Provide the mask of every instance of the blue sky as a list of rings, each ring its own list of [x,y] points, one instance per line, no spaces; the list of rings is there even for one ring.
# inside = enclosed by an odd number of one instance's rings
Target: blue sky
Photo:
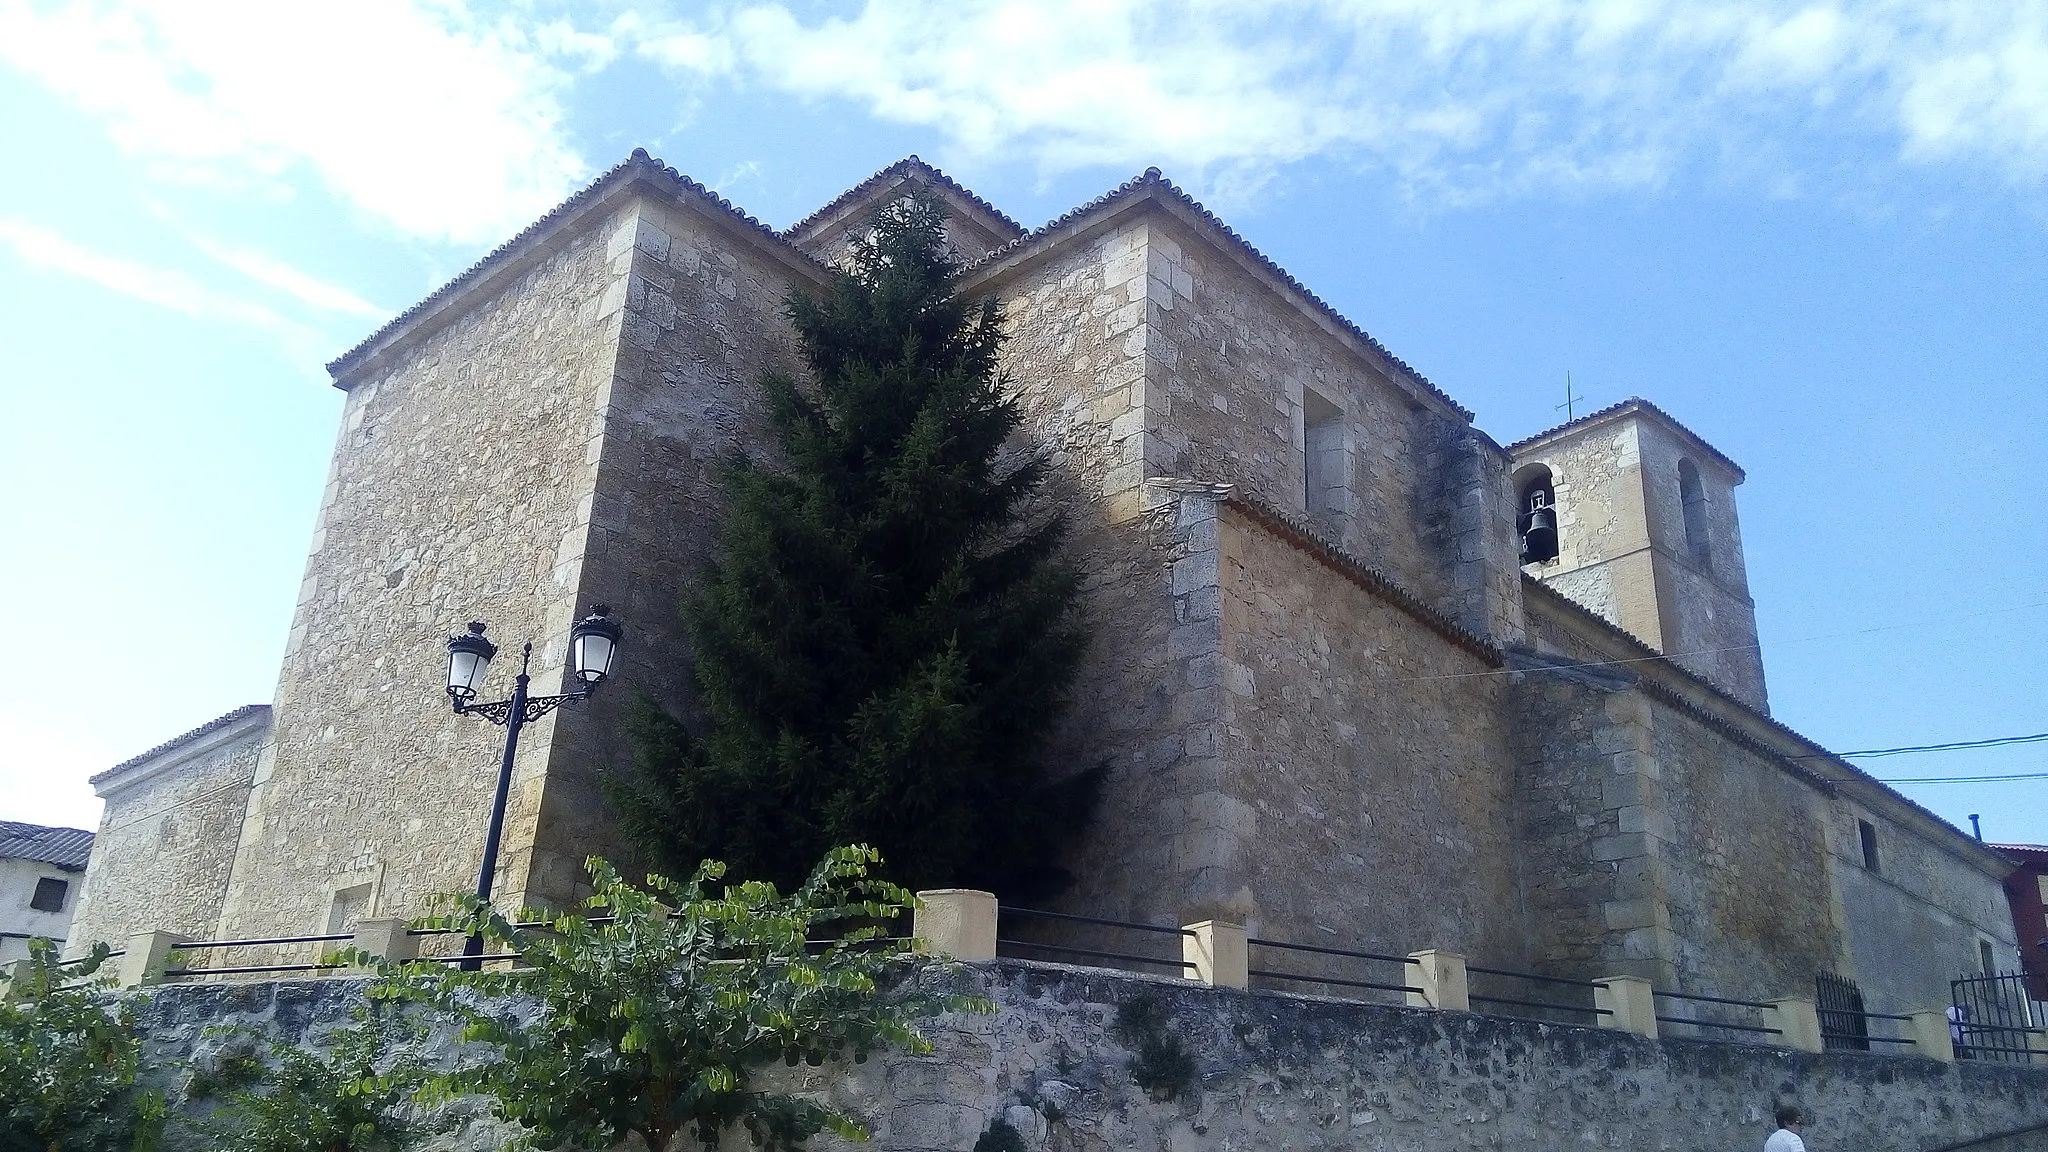
[[[1367,0],[1270,6],[1229,2],[707,4],[379,1],[343,6],[0,1],[0,530],[0,604],[20,654],[0,671],[0,818],[93,825],[88,775],[241,704],[270,699],[341,402],[319,366],[639,145],[781,227],[897,157],[918,152],[1027,224],[1036,224],[1154,164],[1511,441],[1559,421],[1566,372],[1593,406],[1639,393],[1656,401],[1748,468],[1738,494],[1775,715],[1836,749],[1862,749],[2048,731],[2048,488],[2040,459],[2048,412],[2048,12],[2041,2],[1786,4],[1755,0]],[[1958,825],[1980,811],[1991,839],[2048,841],[2048,780],[1903,786]],[[2048,772],[2048,744],[1867,762],[1884,777]]]

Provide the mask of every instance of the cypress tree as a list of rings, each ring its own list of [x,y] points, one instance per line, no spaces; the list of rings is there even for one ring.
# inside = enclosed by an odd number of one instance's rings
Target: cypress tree
[[[863,842],[881,850],[890,876],[909,887],[980,887],[1015,897],[1058,887],[1055,851],[1093,809],[1101,767],[1049,781],[1040,761],[1084,648],[1076,571],[1060,554],[1066,521],[1034,499],[1046,479],[1045,462],[1010,443],[1023,417],[997,366],[1001,317],[995,301],[964,302],[953,291],[959,266],[946,251],[943,207],[928,197],[887,206],[821,301],[795,292],[786,304],[810,379],[763,375],[777,463],[742,457],[724,466],[726,509],[715,556],[681,609],[693,650],[700,716],[689,723],[643,703],[634,717],[636,773],[613,793],[627,832],[656,865],[687,875],[704,857],[728,860],[737,873],[793,884],[832,846]]]

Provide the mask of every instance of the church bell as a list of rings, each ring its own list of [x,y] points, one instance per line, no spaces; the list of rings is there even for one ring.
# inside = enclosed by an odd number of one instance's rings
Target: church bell
[[[1522,535],[1521,562],[1525,564],[1543,562],[1555,559],[1558,554],[1558,539],[1555,521],[1555,509],[1549,505],[1531,508],[1526,514],[1526,523]]]

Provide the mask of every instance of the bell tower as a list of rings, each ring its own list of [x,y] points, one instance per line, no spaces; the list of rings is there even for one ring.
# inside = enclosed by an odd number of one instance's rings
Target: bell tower
[[[1509,446],[1524,571],[1666,654],[1677,664],[1760,711],[1769,711],[1734,493],[1745,477],[1741,467],[1645,399],[1633,398]]]

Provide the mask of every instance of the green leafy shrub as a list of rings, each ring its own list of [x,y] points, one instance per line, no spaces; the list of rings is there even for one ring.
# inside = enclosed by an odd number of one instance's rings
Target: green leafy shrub
[[[517,926],[546,913],[525,910],[516,921],[471,896],[455,897],[461,912],[432,925],[481,935],[499,952],[520,953],[520,967],[450,972],[444,963],[385,964],[371,994],[380,1001],[418,1004],[459,1026],[468,1050],[455,1070],[431,1076],[422,1098],[431,1102],[473,1093],[488,1096],[498,1116],[525,1127],[524,1143],[537,1148],[607,1148],[631,1132],[658,1152],[687,1129],[708,1149],[736,1125],[760,1148],[791,1151],[825,1128],[855,1140],[866,1136],[855,1119],[812,1100],[756,1085],[756,1073],[776,1063],[818,1065],[844,1056],[860,1062],[885,1045],[926,1053],[931,1047],[911,1026],[916,1017],[949,1009],[990,1010],[985,1002],[883,986],[923,961],[884,938],[885,928],[913,901],[910,893],[867,874],[880,857],[870,848],[833,849],[797,891],[785,896],[766,881],[723,883],[724,865],[706,861],[686,884],[651,875],[645,890],[625,882],[601,859],[587,862],[594,890],[580,912],[551,915],[544,930]]]
[[[157,1145],[167,1114],[161,1094],[136,1087],[140,1042],[134,1030],[131,1004],[112,1002],[97,974],[111,954],[103,943],[82,960],[60,963],[53,942],[31,939],[29,960],[7,985],[0,1003],[0,1152],[145,1152]]]
[[[399,1113],[403,1102],[425,1077],[425,1073],[389,1055],[400,1030],[388,1013],[368,1007],[358,1010],[355,1023],[326,1034],[317,1048],[270,1041],[267,1058],[258,1055],[253,1044],[228,1048],[207,1068],[196,1070],[187,1088],[188,1099],[218,1098],[222,1105],[200,1123],[217,1152],[400,1152],[416,1143],[422,1132]]]

